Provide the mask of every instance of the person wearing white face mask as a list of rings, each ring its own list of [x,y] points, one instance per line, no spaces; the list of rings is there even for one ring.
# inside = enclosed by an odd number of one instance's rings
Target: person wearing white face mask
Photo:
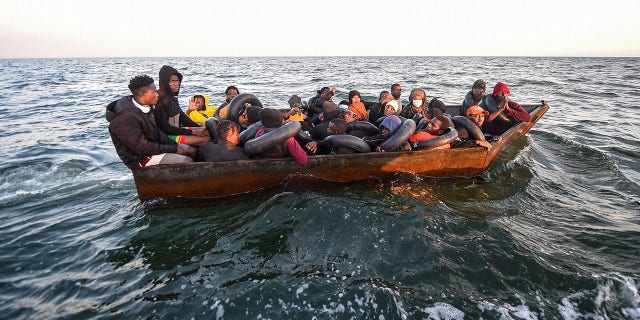
[[[413,89],[409,97],[409,104],[404,107],[400,113],[400,116],[408,119],[412,119],[416,114],[420,114],[424,118],[426,118],[426,114],[427,110],[426,105],[426,94],[424,90],[420,89]]]

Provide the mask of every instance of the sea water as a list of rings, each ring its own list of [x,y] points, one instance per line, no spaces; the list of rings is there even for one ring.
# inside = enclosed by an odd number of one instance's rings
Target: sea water
[[[3,158],[0,169],[0,319],[357,319],[640,319],[640,112],[640,58],[434,57],[260,57],[256,58],[137,58],[0,60],[0,146]],[[552,107],[527,135],[515,141],[480,179],[426,179],[414,176],[346,184],[290,185],[229,202],[221,201],[185,207],[151,210],[155,203],[139,203],[130,171],[121,163],[111,143],[104,114],[106,104],[128,93],[128,79],[139,74],[156,75],[163,64],[174,66],[185,75],[179,98],[184,109],[191,94],[206,93],[214,105],[223,102],[225,86],[236,85],[242,93],[253,93],[268,107],[285,108],[292,93],[307,99],[323,86],[338,86],[336,101],[346,99],[348,90],[359,89],[364,100],[375,101],[379,92],[399,82],[405,102],[412,87],[425,89],[429,100],[435,96],[450,104],[459,104],[475,79],[485,79],[490,87],[500,80],[511,86],[511,100],[522,103],[548,102]]]

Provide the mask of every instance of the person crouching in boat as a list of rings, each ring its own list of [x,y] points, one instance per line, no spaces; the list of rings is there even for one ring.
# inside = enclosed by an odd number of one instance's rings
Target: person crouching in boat
[[[500,135],[518,122],[529,122],[531,119],[530,114],[519,104],[509,100],[510,90],[506,84],[499,81],[494,87],[492,95],[485,97],[486,109],[491,105],[497,106],[497,109],[493,112],[489,109],[490,113],[485,121],[487,121],[486,127],[489,134]]]
[[[363,139],[371,148],[377,152],[382,152],[380,146],[383,142],[389,138],[399,129],[402,124],[402,120],[398,116],[394,115],[389,115],[384,118],[379,126],[380,132],[379,134],[363,138]],[[410,151],[411,149],[409,143],[405,141],[405,142],[399,149],[406,151]],[[387,103],[397,104],[397,100],[393,100]]]
[[[492,145],[487,141],[470,139],[469,133],[466,128],[461,127],[457,128],[458,138],[459,140],[451,144],[451,148],[466,148],[470,147],[481,146],[490,149]],[[484,117],[490,113],[481,107],[477,105],[468,108],[466,112],[466,117],[474,123],[478,128],[482,129],[484,122]],[[485,140],[490,140],[494,137],[485,134]]]
[[[294,137],[290,137],[284,141],[284,142],[269,149],[261,154],[254,157],[257,158],[278,158],[293,157],[296,164],[303,166],[307,163],[308,159],[307,154]],[[277,109],[265,108],[260,111],[260,118],[262,125],[256,134],[256,138],[273,130],[281,126],[284,122],[282,114]]]
[[[158,127],[173,140],[179,143],[195,146],[200,146],[210,141],[209,133],[206,129],[189,118],[181,109],[177,98],[183,77],[182,74],[172,67],[164,65],[159,72],[159,99],[156,108],[156,115],[155,119]]]
[[[204,125],[207,120],[211,117],[213,117],[217,108],[216,106],[209,106],[209,100],[207,96],[203,94],[198,94],[190,98],[188,108],[186,112],[190,119],[202,126]]]
[[[199,147],[197,161],[214,162],[231,161],[249,159],[249,156],[244,151],[244,149],[238,146],[240,140],[239,136],[240,130],[239,126],[230,120],[221,120],[216,127],[217,137],[217,143],[210,142]]]
[[[140,75],[131,79],[129,85],[132,95],[120,99],[111,103],[107,106],[106,117],[109,122],[109,132],[116,151],[125,165],[133,170],[148,166],[163,164],[186,163],[193,162],[192,157],[195,157],[197,150],[187,145],[179,145],[174,141],[170,140],[163,132],[159,130],[154,119],[154,106],[158,101],[159,96],[152,78],[145,75]]]
[[[312,141],[307,143],[305,147],[315,154],[348,154],[357,153],[357,151],[353,149],[348,147],[338,146],[332,146],[324,144],[323,141]],[[335,135],[346,135],[347,124],[344,119],[336,118],[329,121],[329,125],[327,128],[327,132],[328,136]]]
[[[460,114],[462,115],[466,114],[467,110],[469,107],[478,105],[482,107],[484,106],[484,99],[487,95],[486,90],[486,82],[481,79],[477,79],[472,85],[472,89],[466,94],[461,106]]]
[[[436,138],[444,134],[446,129],[450,127],[454,127],[452,121],[447,117],[443,115],[438,115],[429,121],[425,129],[417,132],[410,136],[409,140],[412,144],[422,141]],[[431,149],[446,149],[450,148],[450,144],[445,144]]]

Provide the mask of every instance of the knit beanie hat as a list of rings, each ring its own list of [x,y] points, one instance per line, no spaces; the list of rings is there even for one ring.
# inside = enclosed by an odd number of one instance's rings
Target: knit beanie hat
[[[445,113],[446,111],[446,107],[444,103],[440,100],[436,98],[434,98],[429,102],[428,107],[430,109],[439,109]]]
[[[503,93],[511,94],[510,93],[510,91],[506,84],[501,82],[498,82],[495,86],[493,90],[493,96],[497,96]]]
[[[484,80],[480,79],[474,82],[472,86],[472,89],[479,88],[485,90],[486,90],[486,82]]]
[[[279,110],[269,108],[265,108],[260,111],[260,119],[265,127],[266,128],[275,128],[280,127],[281,123],[282,125],[283,117]]]

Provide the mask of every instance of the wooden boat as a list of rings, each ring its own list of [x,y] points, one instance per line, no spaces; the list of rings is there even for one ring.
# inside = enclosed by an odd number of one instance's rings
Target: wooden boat
[[[245,160],[229,162],[198,163],[166,165],[147,167],[132,171],[140,200],[146,200],[154,198],[218,198],[252,192],[278,185],[297,178],[310,178],[336,182],[350,182],[364,179],[389,177],[401,172],[410,173],[430,177],[471,177],[478,176],[488,169],[501,152],[515,140],[528,132],[550,107],[543,101],[539,104],[530,104],[522,105],[531,115],[531,121],[516,124],[503,134],[501,141],[492,143],[492,148],[488,150],[482,147],[394,152],[380,152],[337,155],[322,155],[309,157],[308,163],[304,166],[296,165],[291,158]],[[455,115],[460,113],[459,106],[447,106],[448,113]]]

